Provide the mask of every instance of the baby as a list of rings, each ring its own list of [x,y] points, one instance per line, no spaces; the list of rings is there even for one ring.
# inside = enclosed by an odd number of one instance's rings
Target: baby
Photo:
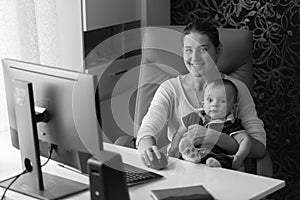
[[[241,120],[233,117],[236,112],[237,105],[236,103],[238,90],[237,89],[233,82],[227,79],[212,81],[204,87],[204,93],[203,110],[198,113],[193,112],[182,118],[183,123],[187,129],[193,124],[197,124],[231,135],[239,144],[239,148],[234,156],[229,156],[227,152],[216,145],[211,149],[204,147],[196,148],[192,142],[187,137],[183,138],[182,136],[185,131],[181,130],[178,131],[173,138],[170,148],[167,153],[171,156],[179,157],[181,153],[182,158],[188,161],[196,163],[204,163],[212,167],[220,167],[232,169],[239,169],[242,165],[243,161],[247,156],[250,151],[252,144],[249,137],[245,131],[241,124]]]

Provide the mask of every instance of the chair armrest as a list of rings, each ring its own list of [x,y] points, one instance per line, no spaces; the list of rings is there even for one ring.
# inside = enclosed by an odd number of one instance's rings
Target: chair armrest
[[[272,177],[273,175],[273,164],[269,153],[266,149],[265,156],[263,158],[257,159],[256,168],[258,176],[259,175],[265,176],[268,177]]]
[[[273,175],[273,166],[271,158],[269,152],[266,150],[264,157],[258,159],[248,158],[245,159],[245,172],[246,172],[259,175],[268,177],[272,177]]]
[[[135,137],[126,135],[122,135],[124,136],[121,136],[115,140],[117,141],[114,142],[114,144],[122,146],[136,149],[136,144],[135,146],[136,139]]]

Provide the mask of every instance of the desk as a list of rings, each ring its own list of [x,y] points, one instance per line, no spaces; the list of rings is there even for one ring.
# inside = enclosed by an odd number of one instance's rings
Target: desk
[[[195,164],[171,158],[170,157],[168,169],[162,170],[161,171],[151,170],[166,177],[161,180],[141,185],[130,187],[129,191],[131,200],[144,200],[151,199],[150,194],[150,190],[155,189],[177,187],[194,185],[198,185],[202,184],[216,199],[229,200],[260,199],[276,191],[285,186],[285,181],[230,170],[219,168],[211,168],[201,164]],[[7,132],[0,132],[0,180],[4,179],[17,174],[21,172],[20,159],[20,155],[19,151],[11,146],[10,137]],[[124,162],[135,165],[142,168],[145,168],[139,158],[139,156],[136,150],[105,143],[104,144],[104,149],[119,153],[120,153]],[[89,182],[88,177],[57,166],[57,162],[51,161],[43,168],[43,171],[65,177],[85,183]],[[6,196],[13,199],[21,199],[26,200],[31,198],[11,191],[7,191]],[[80,199],[89,199],[90,197],[89,192],[87,191],[65,199],[73,200]],[[5,189],[1,188],[0,187],[0,197]],[[42,162],[46,159],[42,158]]]

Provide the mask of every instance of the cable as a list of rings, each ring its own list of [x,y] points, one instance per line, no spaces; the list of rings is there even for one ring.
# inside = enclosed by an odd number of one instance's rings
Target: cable
[[[57,164],[58,166],[71,171],[82,175],[87,175],[87,174],[80,171],[81,170],[74,169],[71,167],[66,166],[62,164],[59,163]]]
[[[52,144],[51,143],[50,152],[49,150],[49,155],[45,163],[40,166],[43,167],[48,163],[52,156],[53,150],[54,150],[58,147],[56,145]]]
[[[14,178],[13,181],[9,182],[11,183],[6,187],[4,192],[1,198],[1,200],[4,200],[5,196],[6,193],[12,184],[21,176],[29,172],[26,168],[22,173],[19,174],[8,179],[7,180]]]
[[[25,165],[26,169],[21,173],[19,174],[4,180],[0,181],[0,183],[6,181],[11,180],[9,179],[13,179],[10,183],[5,189],[4,193],[2,195],[1,200],[4,200],[5,196],[6,193],[13,183],[21,176],[27,173],[32,171],[32,166],[30,165],[31,166],[26,166],[26,163]],[[46,161],[43,165],[40,166],[43,167],[48,163],[52,156],[53,150],[54,150],[58,147],[55,145],[51,144],[50,150],[49,151],[49,155]]]

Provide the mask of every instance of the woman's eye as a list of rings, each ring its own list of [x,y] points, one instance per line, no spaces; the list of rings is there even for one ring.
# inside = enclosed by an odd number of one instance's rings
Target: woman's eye
[[[192,49],[185,49],[185,53],[192,53]]]
[[[200,50],[201,52],[205,52],[209,50],[208,49],[207,47],[201,47]]]

